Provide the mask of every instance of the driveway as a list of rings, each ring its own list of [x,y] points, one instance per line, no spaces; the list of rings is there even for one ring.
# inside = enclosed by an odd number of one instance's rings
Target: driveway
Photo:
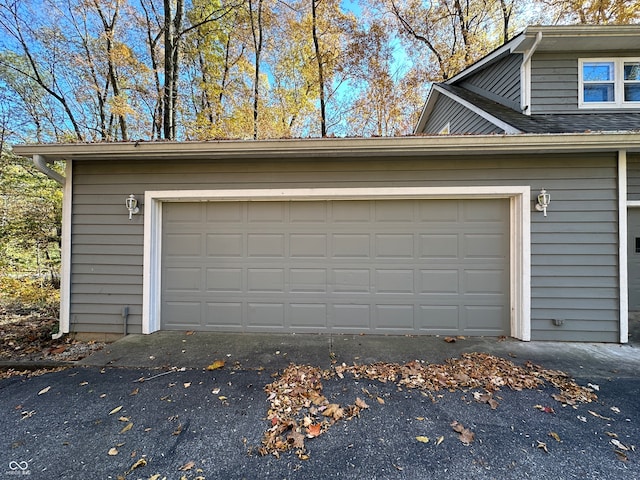
[[[634,450],[640,443],[640,356],[637,346],[531,343],[494,339],[459,339],[449,344],[441,337],[404,337],[227,335],[175,333],[127,337],[85,360],[83,365],[36,377],[17,377],[0,381],[0,427],[4,433],[0,453],[0,477],[135,479],[326,479],[422,479],[431,477],[458,479],[640,479],[640,453]],[[437,390],[379,380],[393,365],[413,360],[412,375],[434,365],[446,375],[446,358],[462,359],[471,352],[483,352],[483,356],[470,356],[466,365],[513,366],[509,373],[481,370],[494,379],[524,378],[531,371],[547,371],[565,366],[581,390],[598,396],[591,402],[572,401],[547,380],[535,388],[518,391],[496,382],[488,402],[486,388],[464,386],[468,379],[454,374]],[[269,431],[280,428],[287,410],[298,423],[299,433],[285,432],[280,450],[264,448]],[[296,412],[295,398],[308,398],[307,406]],[[354,373],[346,366],[380,364]]]

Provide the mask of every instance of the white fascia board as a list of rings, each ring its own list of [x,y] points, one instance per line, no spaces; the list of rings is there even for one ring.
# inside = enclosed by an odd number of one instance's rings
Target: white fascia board
[[[427,119],[434,107],[436,102],[439,95],[438,90],[435,89],[435,84],[432,84],[431,88],[428,95],[427,99],[423,107],[422,111],[415,128],[414,129],[413,134],[419,134],[423,133],[424,128],[426,124]]]
[[[455,84],[468,76],[492,63],[505,54],[514,52],[527,38],[527,34],[526,31],[521,33],[475,63],[466,68],[462,71],[444,82],[447,84]]]
[[[196,190],[145,191],[145,205],[143,285],[143,307],[142,330],[146,335],[161,329],[161,299],[162,205],[166,202],[249,201],[303,201],[350,200],[438,199],[510,198],[510,234],[511,335],[524,341],[530,341],[531,323],[530,310],[531,300],[530,277],[531,273],[530,258],[530,213],[531,191],[529,186],[465,186],[461,187],[400,187],[281,189]]]
[[[433,88],[438,90],[438,92],[452,99],[474,113],[480,116],[491,123],[504,130],[504,134],[519,134],[524,132],[503,121],[492,115],[475,105],[444,89],[435,84]]]

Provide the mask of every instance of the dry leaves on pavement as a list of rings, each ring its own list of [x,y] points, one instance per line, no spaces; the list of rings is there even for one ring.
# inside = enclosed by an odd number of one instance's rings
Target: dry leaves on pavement
[[[342,380],[347,373],[357,379],[362,378],[383,382],[391,382],[401,387],[430,391],[449,390],[483,389],[484,393],[474,392],[475,401],[488,404],[493,410],[499,406],[492,394],[504,387],[518,391],[537,388],[548,382],[560,391],[553,398],[566,404],[593,402],[597,397],[592,389],[579,386],[563,372],[545,369],[530,362],[521,367],[508,360],[483,353],[467,353],[458,358],[449,359],[443,364],[428,364],[418,361],[413,361],[403,365],[392,363],[378,363],[366,365],[340,365],[331,370],[323,370],[313,366],[291,364],[270,384],[265,387],[270,405],[267,417],[271,427],[265,432],[259,452],[263,455],[272,454],[278,457],[282,452],[294,450],[300,459],[308,459],[305,441],[324,433],[337,422],[351,419],[370,407],[359,397],[350,406],[331,403],[322,393],[323,388],[322,381],[337,377]],[[452,426],[460,435],[460,440],[467,444],[473,441],[475,434],[456,422]],[[378,403],[385,404],[380,397]]]

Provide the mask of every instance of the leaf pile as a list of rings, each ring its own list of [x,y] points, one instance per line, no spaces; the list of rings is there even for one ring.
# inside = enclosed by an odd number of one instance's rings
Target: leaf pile
[[[304,440],[316,437],[327,431],[330,426],[343,419],[347,420],[359,415],[360,411],[369,407],[362,399],[357,398],[354,404],[342,406],[331,402],[323,395],[322,381],[332,377],[332,372],[309,366],[292,364],[284,370],[277,380],[265,387],[271,403],[267,417],[272,426],[264,433],[263,446],[258,449],[261,455],[273,454],[277,457],[283,452],[294,449],[299,458],[308,459]]]
[[[356,379],[363,378],[384,383],[390,382],[402,387],[429,391],[483,389],[487,394],[477,394],[476,400],[490,405],[493,410],[499,405],[493,398],[493,393],[504,387],[517,391],[540,388],[547,382],[560,391],[552,397],[565,404],[587,403],[598,399],[592,389],[580,386],[561,371],[549,370],[528,362],[522,367],[508,360],[484,353],[465,353],[459,358],[448,359],[444,364],[428,364],[418,361],[412,361],[403,365],[395,363],[377,363],[365,365],[340,365],[331,370],[323,370],[316,367],[292,364],[273,382],[265,387],[270,405],[267,417],[272,426],[265,432],[259,453],[263,455],[272,454],[279,458],[280,453],[294,449],[300,459],[309,459],[304,442],[325,432],[339,420],[349,420],[360,414],[362,410],[370,407],[358,397],[354,404],[341,406],[330,402],[322,393],[323,388],[322,381],[337,377],[343,379],[345,374],[350,374]],[[459,432],[467,440],[472,440],[472,434],[461,426]]]

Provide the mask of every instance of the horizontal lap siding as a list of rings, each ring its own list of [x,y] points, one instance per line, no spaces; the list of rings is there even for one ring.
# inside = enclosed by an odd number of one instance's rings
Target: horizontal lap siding
[[[465,134],[469,133],[484,134],[502,133],[502,130],[479,115],[469,110],[465,107],[444,95],[440,95],[436,104],[422,133],[435,134],[439,134],[449,122],[450,126],[449,134]]]
[[[73,331],[121,333],[123,329],[121,312],[123,306],[130,306],[129,333],[141,332],[143,240],[143,214],[138,214],[129,222],[124,200],[132,192],[142,201],[145,190],[267,188],[422,186],[440,187],[474,185],[530,185],[532,189],[531,205],[532,273],[532,339],[618,341],[618,297],[616,155],[587,155],[575,156],[547,154],[543,156],[517,157],[501,156],[466,158],[449,157],[424,159],[391,158],[382,160],[331,159],[272,162],[247,161],[227,162],[184,161],[176,162],[74,162],[72,282],[71,317]],[[534,198],[542,187],[552,194],[547,218],[533,209]],[[553,319],[562,319],[565,323],[559,327],[553,325]]]
[[[578,84],[579,80],[578,67],[580,58],[608,58],[640,55],[640,53],[626,52],[600,52],[592,54],[585,52],[579,55],[575,53],[541,53],[533,55],[531,65],[531,114],[570,113],[594,113],[614,112],[620,110],[594,109],[578,108]]]
[[[636,154],[628,154],[627,163],[627,199],[631,201],[640,201],[640,155]]]
[[[520,111],[520,66],[522,59],[522,54],[513,54],[506,57],[473,75],[472,75],[459,84],[469,90],[484,96],[513,109]]]

